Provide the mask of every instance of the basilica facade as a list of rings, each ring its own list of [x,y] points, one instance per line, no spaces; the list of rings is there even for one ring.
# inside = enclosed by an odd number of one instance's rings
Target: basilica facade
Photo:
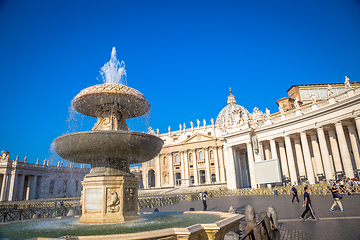
[[[293,183],[299,184],[305,182],[312,184],[324,180],[347,177],[351,178],[359,177],[360,165],[359,141],[360,129],[360,84],[355,82],[350,83],[346,76],[345,83],[298,85],[293,85],[287,90],[288,96],[277,100],[279,111],[271,114],[267,108],[264,113],[255,107],[251,113],[246,109],[238,104],[231,90],[227,100],[227,104],[219,113],[216,119],[211,119],[209,124],[204,120],[198,119],[194,122],[190,122],[190,126],[180,124],[178,130],[174,131],[169,127],[167,133],[161,133],[150,128],[148,133],[156,135],[164,140],[164,145],[158,156],[151,160],[142,164],[142,175],[144,188],[163,188],[181,186],[190,186],[220,184],[226,184],[228,189],[252,188],[263,187],[255,182],[254,163],[274,159],[279,159],[282,180],[276,184]]]

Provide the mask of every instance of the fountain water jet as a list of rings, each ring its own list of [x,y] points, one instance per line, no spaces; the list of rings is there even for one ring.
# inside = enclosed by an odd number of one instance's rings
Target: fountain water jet
[[[104,84],[92,86],[82,90],[72,99],[72,107],[78,112],[87,116],[96,117],[97,121],[91,131],[67,134],[54,139],[55,150],[60,157],[73,162],[91,164],[92,170],[84,177],[82,196],[82,212],[81,223],[111,223],[122,222],[137,218],[138,180],[129,171],[129,164],[145,162],[155,157],[160,151],[164,142],[158,137],[144,133],[130,132],[126,123],[126,119],[145,115],[150,109],[150,104],[140,92],[122,84],[126,73],[123,61],[121,65],[116,58],[116,51],[113,47],[110,61],[103,66],[101,74],[104,78]]]

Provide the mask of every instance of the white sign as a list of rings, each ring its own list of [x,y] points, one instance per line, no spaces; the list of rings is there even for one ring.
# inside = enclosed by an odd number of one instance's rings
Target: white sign
[[[269,183],[282,182],[282,178],[280,168],[279,158],[275,159],[266,160],[258,162],[254,162],[254,168],[255,180],[256,184],[264,184]]]
[[[89,188],[91,189],[86,189],[85,196],[86,194],[85,201],[85,208],[86,212],[101,212],[102,202],[102,189],[100,188],[93,189]]]

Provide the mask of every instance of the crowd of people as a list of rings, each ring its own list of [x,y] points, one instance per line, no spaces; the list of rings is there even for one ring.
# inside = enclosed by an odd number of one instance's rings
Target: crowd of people
[[[332,185],[336,185],[340,192],[345,193],[349,195],[353,194],[353,192],[358,191],[360,191],[360,180],[359,178],[355,178],[349,179],[351,178],[347,178],[343,179],[339,179],[334,181],[333,180],[329,180],[329,184]]]

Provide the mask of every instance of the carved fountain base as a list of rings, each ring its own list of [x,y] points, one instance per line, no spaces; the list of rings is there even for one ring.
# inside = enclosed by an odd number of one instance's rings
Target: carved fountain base
[[[91,176],[85,177],[82,183],[83,188],[81,200],[82,204],[82,216],[80,219],[80,223],[117,223],[132,220],[139,218],[137,211],[138,187],[139,182],[136,177],[131,176],[128,174],[124,176]]]

